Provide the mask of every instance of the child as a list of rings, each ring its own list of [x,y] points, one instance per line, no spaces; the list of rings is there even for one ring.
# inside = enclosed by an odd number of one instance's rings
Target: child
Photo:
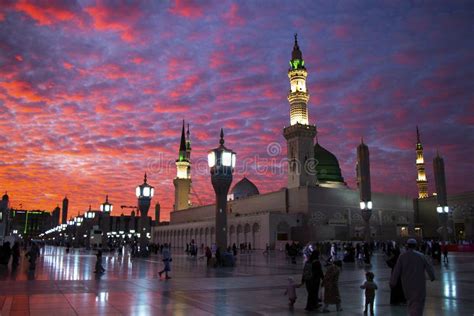
[[[341,266],[342,268],[342,262],[339,260],[337,260],[332,262],[332,264],[328,268],[324,277],[322,285],[324,288],[324,302],[323,313],[329,313],[328,308],[330,304],[335,304],[338,312],[343,310],[341,307],[341,300],[338,286],[338,282],[340,271]]]
[[[96,262],[95,269],[94,273],[104,273],[105,271],[105,270],[102,265],[102,251],[100,250],[99,249],[96,255],[97,259]]]
[[[296,284],[295,283],[293,278],[292,277],[288,277],[288,284],[285,292],[284,295],[287,295],[289,300],[289,307],[292,308],[293,308],[294,304],[295,303],[297,298],[296,293],[296,288],[300,287],[300,285]]]
[[[373,280],[374,280],[374,274],[371,272],[367,272],[366,275],[366,280],[363,285],[360,286],[361,289],[365,289],[365,299],[366,297],[364,315],[367,315],[368,311],[368,307],[370,304],[370,311],[371,315],[374,315],[374,311],[373,307],[375,298],[375,292],[378,288],[376,284]]]

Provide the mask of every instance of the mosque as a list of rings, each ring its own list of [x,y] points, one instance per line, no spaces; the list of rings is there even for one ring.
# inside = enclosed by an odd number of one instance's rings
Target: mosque
[[[228,245],[244,243],[250,243],[253,249],[264,249],[268,244],[271,249],[280,248],[284,244],[292,240],[301,242],[329,240],[362,240],[365,226],[360,206],[359,189],[349,188],[345,182],[336,156],[315,140],[317,132],[316,126],[309,123],[308,104],[310,96],[306,85],[307,71],[298,43],[296,35],[288,74],[290,85],[288,99],[290,107],[290,125],[283,128],[283,135],[287,141],[288,165],[288,180],[286,188],[273,192],[262,194],[250,178],[245,177],[236,183],[228,195],[227,214]],[[211,245],[215,239],[215,205],[191,206],[189,199],[191,188],[191,147],[189,125],[186,134],[183,122],[179,154],[176,164],[177,175],[173,182],[175,189],[175,201],[169,224],[155,226],[152,230],[152,242],[170,243],[175,247],[182,247],[193,239],[197,244]],[[421,227],[415,227],[415,211],[416,199],[399,195],[372,192],[373,211],[370,220],[370,235],[376,239],[401,239],[421,233]],[[427,197],[427,189],[422,147],[418,137],[417,153],[418,185],[421,197]]]

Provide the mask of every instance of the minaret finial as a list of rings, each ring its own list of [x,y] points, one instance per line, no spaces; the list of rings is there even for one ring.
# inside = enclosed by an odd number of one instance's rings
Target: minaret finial
[[[220,135],[220,144],[223,145],[224,145],[225,140],[224,139],[224,135],[223,128],[221,128]]]
[[[294,36],[295,42],[295,46],[298,46],[297,37],[297,33],[295,33]]]
[[[91,203],[89,206],[89,211],[91,211]]]
[[[361,144],[364,144],[363,137],[361,137]]]
[[[421,143],[420,139],[420,135],[418,125],[416,127],[417,139],[417,143]]]
[[[179,153],[179,159],[180,161],[184,159],[185,159],[186,146],[185,129],[185,122],[183,118],[182,128],[182,132],[181,135]]]
[[[106,203],[108,203],[108,195],[106,195]]]
[[[188,141],[190,137],[190,130],[189,123],[187,123],[187,130],[186,134]]]
[[[147,175],[145,171],[144,178],[144,183],[147,183]]]

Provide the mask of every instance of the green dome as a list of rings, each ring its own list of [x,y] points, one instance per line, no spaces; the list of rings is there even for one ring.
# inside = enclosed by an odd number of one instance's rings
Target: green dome
[[[335,155],[330,152],[321,146],[317,142],[314,148],[314,152],[315,158],[318,162],[316,167],[318,182],[322,183],[330,181],[331,182],[337,182],[344,183],[344,179],[342,176],[338,161]]]

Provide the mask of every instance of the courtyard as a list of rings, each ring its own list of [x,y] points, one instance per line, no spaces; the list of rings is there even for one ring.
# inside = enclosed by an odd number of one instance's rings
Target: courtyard
[[[284,294],[287,278],[291,275],[298,283],[302,276],[302,258],[298,258],[297,264],[291,264],[282,252],[276,251],[266,254],[255,250],[248,254],[238,254],[236,268],[207,268],[205,259],[189,257],[180,250],[174,250],[171,277],[168,281],[157,276],[162,267],[161,257],[153,255],[148,258],[131,258],[126,252],[122,257],[115,254],[104,254],[105,274],[98,276],[93,273],[96,259],[94,252],[76,249],[66,255],[65,248],[46,246],[38,262],[35,273],[28,273],[27,262],[24,257],[16,271],[0,266],[0,315],[241,315],[305,315],[306,290],[302,288],[297,289],[298,298],[293,310],[289,309]],[[427,283],[427,296],[425,315],[472,315],[474,308],[474,266],[472,253],[451,253],[448,265],[435,265],[436,281]],[[359,287],[365,279],[364,267],[353,263],[344,263],[339,282],[343,311],[336,313],[333,305],[330,314],[345,315],[362,315],[363,310],[364,292]],[[376,298],[375,315],[406,315],[405,306],[389,306],[390,291],[389,284],[390,269],[386,266],[384,255],[376,252],[373,257],[373,265],[371,269],[375,275],[375,280],[379,287]]]

